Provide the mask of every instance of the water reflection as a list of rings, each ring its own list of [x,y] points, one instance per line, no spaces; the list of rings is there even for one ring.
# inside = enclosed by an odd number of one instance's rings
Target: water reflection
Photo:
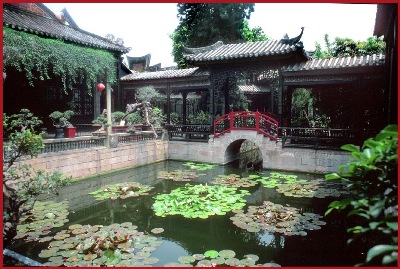
[[[231,212],[224,216],[212,216],[207,219],[188,219],[181,216],[168,216],[163,218],[156,216],[151,208],[156,194],[167,193],[176,188],[184,185],[188,182],[174,182],[170,180],[162,180],[157,178],[158,171],[173,171],[179,169],[189,169],[177,161],[166,161],[97,177],[80,182],[62,189],[59,196],[49,198],[58,201],[66,199],[70,201],[70,207],[69,222],[63,227],[54,229],[54,233],[67,228],[72,224],[107,225],[115,223],[131,222],[138,226],[138,230],[149,234],[152,228],[164,228],[164,232],[158,235],[163,240],[164,244],[152,254],[161,260],[154,266],[161,266],[169,262],[177,262],[180,256],[187,255],[199,254],[211,249],[218,250],[230,249],[235,251],[238,257],[242,257],[247,254],[255,254],[260,256],[258,263],[276,262],[284,266],[321,266],[325,265],[338,266],[345,264],[350,253],[346,253],[345,231],[342,227],[327,225],[318,231],[313,231],[306,237],[294,236],[290,237],[263,231],[256,233],[249,232],[234,225],[230,219],[235,214]],[[331,199],[301,198],[286,197],[272,189],[266,188],[260,184],[248,189],[252,194],[244,198],[249,205],[258,205],[265,201],[270,201],[284,205],[289,205],[306,211],[323,214]],[[148,196],[141,196],[136,198],[98,201],[89,193],[98,189],[107,184],[126,182],[135,181],[153,186]],[[269,171],[262,170],[252,171],[229,165],[227,166],[218,166],[213,169],[199,172],[204,175],[195,179],[196,183],[209,183],[213,178],[219,175],[235,173],[240,175],[254,173],[268,175]],[[38,253],[45,248],[46,244],[25,243],[21,241],[14,246],[16,251],[41,262],[47,261],[37,258]],[[326,240],[326,234],[335,239],[342,248],[334,249]],[[313,179],[316,175],[301,174],[302,178]],[[315,251],[316,246],[320,246],[325,251]],[[300,253],[303,259],[297,259]],[[307,249],[314,251],[307,254]],[[295,252],[292,248],[300,250]]]
[[[248,140],[245,140],[242,144],[240,150],[239,159],[237,162],[239,163],[238,166],[242,171],[245,171],[258,170],[262,168],[262,164],[263,160],[262,157],[262,153],[261,151],[256,144]]]

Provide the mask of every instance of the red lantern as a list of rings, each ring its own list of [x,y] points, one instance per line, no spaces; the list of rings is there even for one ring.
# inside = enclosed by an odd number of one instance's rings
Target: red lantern
[[[101,92],[105,89],[105,85],[103,83],[99,83],[98,85],[97,83],[97,89],[100,93]]]

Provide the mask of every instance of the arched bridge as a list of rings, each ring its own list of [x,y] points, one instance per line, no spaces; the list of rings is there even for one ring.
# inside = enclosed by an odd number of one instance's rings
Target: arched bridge
[[[239,112],[231,112],[227,114],[220,117],[214,121],[214,139],[228,132],[235,130],[252,130],[269,138],[273,140],[277,140],[278,136],[278,122],[272,115],[268,114],[263,114],[259,112],[243,111]]]
[[[284,146],[284,139],[290,135],[297,135],[296,138],[314,141],[317,133],[321,139],[332,139],[332,134],[347,137],[345,133],[329,129],[329,133],[319,128],[307,128],[306,132],[302,128],[284,127],[278,128],[278,121],[271,115],[258,112],[245,112],[231,112],[220,117],[214,121],[214,129],[210,130],[207,126],[184,125],[179,127],[180,129],[169,129],[170,142],[168,145],[168,158],[173,159],[179,159],[226,164],[236,160],[240,157],[240,149],[243,142],[247,140],[253,143],[261,150],[262,158],[262,167],[268,169],[275,169],[294,170],[312,172],[332,172],[337,170],[338,166],[348,162],[348,153],[341,151],[326,148],[306,147],[288,147]],[[181,136],[175,140],[172,136],[174,133]],[[201,137],[208,144],[198,142]]]

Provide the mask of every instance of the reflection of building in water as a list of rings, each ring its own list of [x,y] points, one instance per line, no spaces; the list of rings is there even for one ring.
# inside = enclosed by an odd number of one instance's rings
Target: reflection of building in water
[[[260,232],[258,233],[259,241],[259,245],[267,246],[275,248],[279,248],[283,249],[285,245],[285,236],[280,234],[274,234],[267,231],[263,231],[265,232]]]
[[[262,168],[262,155],[261,151],[256,144],[248,140],[245,140],[242,144],[240,149],[239,168],[246,171],[251,170],[256,170]]]

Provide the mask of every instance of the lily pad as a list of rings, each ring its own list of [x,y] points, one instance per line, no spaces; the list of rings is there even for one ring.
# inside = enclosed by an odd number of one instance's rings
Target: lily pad
[[[212,258],[216,258],[219,254],[219,252],[215,250],[209,250],[205,252],[204,255],[206,257]]]
[[[170,194],[161,194],[156,196],[152,208],[157,216],[165,217],[167,215],[174,215],[179,214],[186,218],[201,218],[203,219],[213,215],[225,215],[228,211],[240,209],[245,206],[243,196],[251,194],[248,191],[242,190],[238,193],[236,188],[230,187],[202,184],[194,185],[186,184],[185,186],[172,190]]]
[[[90,193],[98,200],[112,199],[114,200],[119,198],[124,199],[132,197],[137,197],[140,195],[146,194],[155,187],[143,184],[136,182],[123,182],[125,183],[120,183],[109,185],[104,185],[101,189],[94,191]]]
[[[233,217],[231,217],[232,223],[242,229],[245,229],[250,232],[258,232],[261,230],[266,230],[271,232],[291,235],[297,235],[306,236],[307,234],[306,229],[311,230],[320,229],[320,225],[326,224],[325,222],[318,220],[323,217],[314,213],[306,213],[300,214],[298,209],[291,207],[285,207],[282,205],[273,203],[265,200],[261,206],[248,206],[248,213],[238,213]]]
[[[68,213],[69,202],[67,201],[58,202],[50,201],[37,201],[34,205],[32,210],[26,212],[21,216],[19,225],[17,227],[17,232],[16,239],[23,238],[27,241],[37,241],[42,240],[42,242],[48,241],[46,235],[50,234],[52,228],[57,227],[61,227],[68,221],[65,217]],[[42,237],[45,237],[44,241],[43,241]]]
[[[169,172],[165,171],[162,171],[158,173],[158,178],[162,179],[166,179],[176,181],[186,182],[191,181],[196,178],[200,177],[203,174],[198,174],[195,172],[188,170],[176,170],[174,171]]]
[[[122,266],[129,264],[129,266],[138,265],[150,265],[158,262],[158,259],[150,257],[151,253],[156,250],[157,246],[160,246],[162,242],[158,241],[157,237],[146,235],[142,232],[138,232],[133,236],[131,228],[135,225],[129,225],[125,222],[124,227],[118,224],[114,224],[107,226],[96,226],[97,232],[93,233],[91,232],[81,233],[75,236],[74,232],[78,230],[90,230],[93,226],[88,225],[69,227],[74,229],[62,230],[54,236],[60,239],[50,242],[48,249],[42,251],[39,256],[43,258],[49,258],[49,261],[45,265],[53,266],[57,265],[74,266],[91,266],[95,265],[102,266],[118,266],[122,264]],[[61,265],[59,258],[50,259],[59,255],[64,259]],[[137,247],[141,244],[141,248]]]
[[[178,259],[179,262],[185,264],[190,264],[194,262],[195,260],[196,259],[192,256],[180,256]]]
[[[236,253],[232,250],[222,250],[219,252],[219,256],[223,257],[224,258],[231,258],[235,257]]]
[[[157,234],[164,232],[164,229],[162,228],[155,228],[151,230],[152,233]]]
[[[229,175],[220,175],[212,180],[211,183],[218,185],[233,187],[239,188],[242,187],[249,187],[257,185],[258,183],[255,179],[259,177],[260,176],[253,175],[253,177],[245,177],[243,178],[236,174],[231,174]]]
[[[189,162],[185,162],[187,163],[182,164],[191,168],[189,169],[193,169],[201,171],[212,169],[217,165],[206,163],[201,163]]]

